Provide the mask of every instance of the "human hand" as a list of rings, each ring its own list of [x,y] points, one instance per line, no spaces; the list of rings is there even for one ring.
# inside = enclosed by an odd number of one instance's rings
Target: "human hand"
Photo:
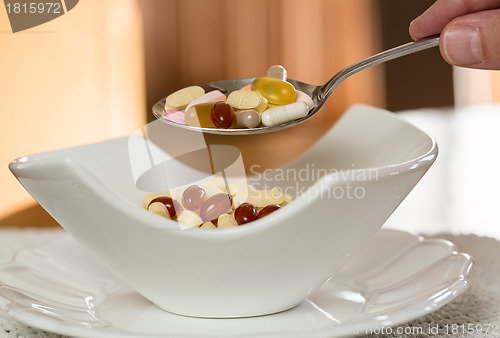
[[[410,35],[416,40],[441,33],[440,50],[443,57],[450,64],[463,67],[482,69],[500,70],[500,0],[438,0],[410,24]]]

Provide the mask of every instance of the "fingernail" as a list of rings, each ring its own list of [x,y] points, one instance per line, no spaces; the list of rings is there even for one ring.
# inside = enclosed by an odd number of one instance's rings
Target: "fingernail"
[[[470,66],[479,64],[484,61],[479,30],[476,27],[470,26],[457,25],[446,30],[443,39],[444,54],[448,61],[453,64],[460,66]]]

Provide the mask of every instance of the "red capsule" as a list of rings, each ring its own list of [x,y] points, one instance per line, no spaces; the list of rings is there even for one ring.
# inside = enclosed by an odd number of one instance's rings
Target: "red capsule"
[[[217,128],[227,129],[231,127],[235,120],[235,114],[233,109],[227,102],[222,101],[215,103],[211,110],[210,116],[213,123]]]
[[[240,225],[251,222],[257,219],[258,214],[257,211],[253,205],[249,203],[243,203],[237,208],[236,209],[234,215],[236,222]]]
[[[279,205],[271,204],[272,205],[268,205],[262,209],[260,211],[257,217],[257,219],[259,219],[266,216],[275,211],[281,208]]]
[[[221,215],[230,212],[232,209],[232,199],[230,195],[226,193],[219,193],[214,195],[204,202],[200,210],[200,216],[204,222],[212,221],[217,219]]]
[[[178,202],[170,197],[166,196],[162,196],[154,199],[149,203],[148,208],[152,203],[159,202],[160,202],[164,204],[166,208],[169,213],[171,218],[173,218],[177,216],[177,211],[180,210],[180,206]]]
[[[206,201],[207,197],[205,190],[201,187],[197,185],[192,185],[185,189],[183,193],[181,201],[183,206],[188,210],[198,210],[203,204]]]

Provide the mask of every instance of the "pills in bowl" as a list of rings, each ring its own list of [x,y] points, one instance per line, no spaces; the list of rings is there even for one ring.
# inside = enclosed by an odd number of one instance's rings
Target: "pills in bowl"
[[[200,86],[191,86],[183,88],[167,96],[162,118],[178,124],[201,128],[228,129],[251,129],[265,127],[271,127],[299,119],[307,115],[314,107],[314,102],[310,96],[305,93],[294,88],[292,84],[286,81],[286,68],[276,65],[268,69],[267,76],[257,77],[252,83],[224,95],[219,89],[207,92]]]
[[[173,192],[157,192],[147,195],[143,201],[143,205],[148,211],[163,217],[179,222],[185,226],[211,229],[235,227],[247,224],[262,218],[279,209],[292,201],[292,195],[282,193],[280,189],[259,190],[244,182],[231,183],[227,186],[221,185],[219,181],[210,181],[200,185],[191,185]]]

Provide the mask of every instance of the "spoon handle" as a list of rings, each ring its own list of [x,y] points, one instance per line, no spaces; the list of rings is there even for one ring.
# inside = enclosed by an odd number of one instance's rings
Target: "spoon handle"
[[[324,102],[327,98],[339,84],[347,78],[356,73],[367,68],[404,56],[431,48],[439,45],[439,36],[433,36],[412,42],[387,50],[355,63],[341,70],[327,82],[319,88],[319,99]]]

